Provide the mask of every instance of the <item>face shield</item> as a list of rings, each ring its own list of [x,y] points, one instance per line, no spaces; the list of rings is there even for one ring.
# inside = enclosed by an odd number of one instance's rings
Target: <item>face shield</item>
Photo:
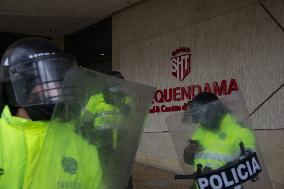
[[[72,67],[76,64],[74,58],[70,56],[65,55],[61,55],[53,54],[55,55],[50,55],[33,58],[28,61],[24,62],[15,63],[4,68],[8,71],[8,75],[2,74],[2,81],[10,81],[14,94],[16,102],[12,103],[24,107],[29,106],[60,103],[63,99],[63,96],[68,96],[71,91],[67,89],[62,90],[62,83],[65,73]]]
[[[183,123],[190,123],[199,124],[204,127],[212,127],[212,128],[216,127],[216,125],[218,121],[218,119],[221,119],[222,114],[224,114],[226,110],[226,108],[224,107],[220,101],[216,100],[204,105],[198,102],[189,102],[187,106],[187,111],[184,113],[183,118]]]

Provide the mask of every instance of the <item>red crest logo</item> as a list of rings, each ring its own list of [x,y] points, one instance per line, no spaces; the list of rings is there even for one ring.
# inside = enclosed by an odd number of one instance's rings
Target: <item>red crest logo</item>
[[[171,56],[172,71],[172,75],[178,79],[178,80],[182,81],[188,76],[191,71],[191,60],[190,62],[191,54],[191,48],[181,47],[171,53],[172,57]]]

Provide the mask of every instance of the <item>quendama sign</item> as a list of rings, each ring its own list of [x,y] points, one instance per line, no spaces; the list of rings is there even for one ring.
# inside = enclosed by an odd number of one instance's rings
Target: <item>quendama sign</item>
[[[150,113],[157,113],[170,112],[186,110],[186,103],[191,100],[195,96],[201,92],[210,92],[214,93],[219,96],[228,95],[229,95],[234,91],[238,91],[239,89],[236,79],[232,79],[228,80],[223,80],[219,81],[207,82],[203,85],[199,84],[195,84],[187,86],[181,87],[177,87],[161,89],[156,90],[152,104],[153,104],[149,112]],[[163,103],[180,102],[182,101],[186,101],[181,105],[172,105],[168,106]]]

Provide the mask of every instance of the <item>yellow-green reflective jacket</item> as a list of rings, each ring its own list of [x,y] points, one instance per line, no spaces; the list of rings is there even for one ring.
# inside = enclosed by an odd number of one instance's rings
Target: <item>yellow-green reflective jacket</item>
[[[95,127],[99,127],[108,128],[108,127],[115,128],[117,124],[118,124],[121,122],[122,118],[122,114],[120,110],[117,106],[110,104],[109,104],[105,101],[103,93],[98,93],[97,95],[91,96],[86,106],[86,110],[94,114],[95,116],[95,124],[94,122]]]
[[[102,174],[97,150],[95,146],[91,145],[73,131],[67,123],[53,122],[49,127],[47,122],[33,121],[11,116],[9,109],[6,106],[1,116],[0,131],[0,168],[4,168],[4,174],[0,176],[0,188],[6,189],[70,189],[99,189],[104,188],[101,182]]]
[[[255,151],[256,142],[255,141],[255,136],[250,129],[244,127],[237,123],[237,122],[231,115],[227,114],[223,119],[218,130],[213,131],[204,127],[199,127],[194,133],[191,140],[197,140],[200,144],[202,148],[203,148],[201,152],[196,153],[194,157],[194,162],[195,170],[197,169],[197,165],[200,164],[204,167],[205,166],[209,167],[212,169],[216,169],[223,166],[227,163],[237,159],[240,155],[240,145],[239,147],[240,142],[243,142],[246,149],[251,149],[249,150]]]
[[[29,189],[30,187],[31,179],[36,167],[37,160],[39,159],[39,155],[42,148],[48,125],[47,122],[37,121],[33,121],[14,116],[12,116],[8,107],[9,106],[5,106],[2,113],[0,121],[0,168],[4,169],[4,174],[0,176],[0,188],[7,189]]]
[[[106,129],[112,129],[112,139],[112,148],[115,149],[117,148],[117,144],[118,136],[117,130],[121,123],[123,119],[123,116],[120,110],[117,106],[110,104],[108,104],[105,100],[103,93],[99,93],[95,95],[90,97],[86,106],[86,110],[94,115],[94,127],[99,130],[98,131]]]

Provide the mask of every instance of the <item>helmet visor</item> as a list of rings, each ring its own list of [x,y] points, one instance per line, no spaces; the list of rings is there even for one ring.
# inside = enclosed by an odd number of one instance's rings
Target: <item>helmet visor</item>
[[[61,102],[63,99],[63,96],[65,100],[67,96],[71,96],[79,90],[74,89],[71,87],[62,90],[62,83],[65,74],[69,69],[75,65],[74,58],[64,55],[52,55],[44,57],[35,58],[23,63],[19,63],[9,66],[9,75],[16,99],[18,105],[23,106],[27,106],[45,104],[52,104]]]
[[[184,114],[183,119],[183,123],[193,123],[197,124],[197,123],[206,125],[207,124],[209,125],[214,122],[214,120],[218,113],[220,113],[225,110],[223,109],[225,108],[220,101],[216,100],[206,104],[202,104],[198,102],[189,102],[187,106],[186,112]]]

